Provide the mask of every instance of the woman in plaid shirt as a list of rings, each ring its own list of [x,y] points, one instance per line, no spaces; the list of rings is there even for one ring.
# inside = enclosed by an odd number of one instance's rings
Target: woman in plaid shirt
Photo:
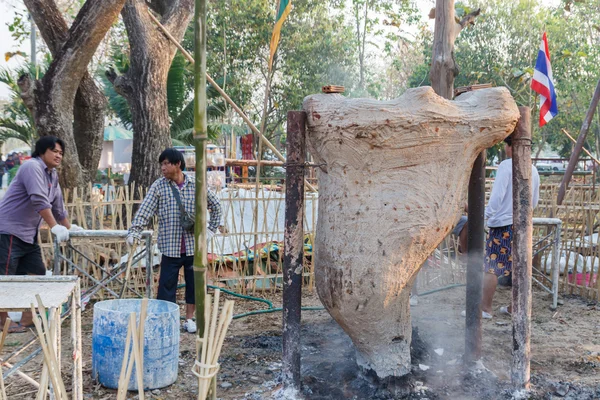
[[[180,221],[180,209],[172,189],[177,190],[184,208],[190,215],[194,215],[195,207],[195,182],[182,172],[185,170],[185,161],[182,153],[175,149],[170,148],[163,151],[159,158],[163,177],[156,180],[150,188],[134,218],[127,237],[127,245],[132,246],[135,239],[140,239],[142,230],[154,216],[158,215],[158,247],[162,255],[157,299],[176,302],[176,291],[180,267],[184,266],[184,276],[186,284],[186,321],[183,327],[190,333],[196,332],[196,325],[192,318],[195,310],[193,259],[195,244],[194,233],[186,231],[182,228]],[[210,240],[219,227],[221,218],[221,208],[219,200],[214,193],[208,191],[207,207],[210,214],[210,220],[206,236]]]

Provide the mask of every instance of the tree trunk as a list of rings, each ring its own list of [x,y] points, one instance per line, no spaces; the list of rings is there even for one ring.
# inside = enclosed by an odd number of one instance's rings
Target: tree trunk
[[[96,84],[92,77],[87,72],[81,82],[75,98],[73,129],[75,141],[78,150],[79,160],[82,170],[84,182],[94,182],[102,151],[102,145],[104,137],[104,123],[107,101],[103,92]]]
[[[458,68],[454,59],[454,44],[458,35],[463,28],[472,23],[476,16],[480,13],[479,9],[472,12],[467,15],[459,22],[455,22],[454,0],[436,0],[434,40],[432,55],[430,75],[430,81],[435,92],[439,95],[447,99],[452,99],[454,96],[454,80],[458,73]]]
[[[159,60],[153,57],[147,57],[149,62],[143,70],[138,72],[137,78],[132,80],[132,85],[135,96],[131,96],[128,101],[131,110],[133,131],[132,167],[129,182],[134,182],[142,187],[149,187],[155,179],[160,176],[159,154],[166,148],[171,147],[170,127],[167,101],[166,82],[169,66],[166,60]]]
[[[64,162],[60,170],[61,184],[65,187],[75,187],[93,180],[101,154],[104,125],[104,115],[106,100],[103,94],[87,71],[87,67],[98,45],[112,25],[126,0],[112,0],[106,1],[88,0],[81,9],[70,30],[53,0],[25,0],[26,5],[32,16],[53,56],[53,61],[48,72],[40,81],[32,82],[30,77],[26,76],[21,77],[20,84],[24,100],[33,114],[36,127],[40,135],[56,135],[65,141],[66,149]]]
[[[410,372],[411,326],[409,296],[416,274],[426,259],[450,231],[462,207],[462,192],[468,180],[474,160],[482,150],[502,140],[514,127],[519,116],[517,106],[506,88],[485,89],[461,95],[457,101],[448,101],[438,96],[428,87],[409,89],[400,99],[384,102],[362,99],[347,99],[339,95],[315,95],[305,98],[303,107],[307,114],[307,139],[310,151],[318,164],[327,164],[319,174],[319,212],[315,248],[315,275],[318,294],[328,311],[352,339],[358,351],[357,360],[363,367],[374,370],[379,377],[400,376]]]
[[[192,16],[193,0],[162,1],[156,0],[147,3],[142,0],[128,0],[122,12],[130,44],[130,68],[125,75],[117,77],[114,71],[108,71],[107,75],[119,93],[125,97],[131,109],[134,135],[133,142],[132,167],[129,181],[143,187],[149,187],[160,175],[158,157],[164,149],[171,146],[170,123],[168,111],[166,87],[168,71],[177,50],[174,44],[165,36],[157,30],[149,16],[148,6],[161,15],[161,23],[177,41],[181,41]]]

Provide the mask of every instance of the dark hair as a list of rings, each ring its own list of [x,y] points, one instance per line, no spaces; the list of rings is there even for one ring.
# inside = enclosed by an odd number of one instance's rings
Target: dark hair
[[[175,164],[179,163],[182,171],[184,171],[186,166],[184,158],[183,153],[173,148],[167,148],[160,154],[159,159],[159,163],[162,163],[166,159],[170,163],[175,165]]]
[[[504,142],[510,147],[512,147],[512,135],[510,135],[504,139]]]
[[[58,143],[61,147],[64,154],[65,148],[64,142],[60,139],[54,136],[44,136],[39,139],[35,144],[35,149],[32,155],[33,158],[38,158],[42,155],[49,149],[53,151]]]

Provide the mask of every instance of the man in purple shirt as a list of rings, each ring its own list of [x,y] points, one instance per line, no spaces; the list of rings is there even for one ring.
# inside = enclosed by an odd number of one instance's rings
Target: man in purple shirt
[[[62,140],[52,136],[46,136],[36,141],[33,157],[21,166],[0,203],[0,275],[45,275],[46,269],[41,256],[41,250],[37,242],[38,231],[42,221],[46,222],[59,242],[68,240],[71,227],[64,204],[56,169],[61,163],[65,146]],[[31,325],[31,312],[23,314],[20,325],[11,326],[11,331],[15,332],[24,331],[26,326]],[[0,312],[0,327],[8,315]]]

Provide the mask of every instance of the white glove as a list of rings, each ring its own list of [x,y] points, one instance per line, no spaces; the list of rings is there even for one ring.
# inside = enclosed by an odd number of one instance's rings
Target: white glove
[[[70,227],[69,231],[74,232],[83,231],[84,229],[79,226],[75,224],[71,224],[71,229]]]
[[[69,238],[69,233],[68,229],[64,226],[58,224],[53,227],[52,227],[51,231],[56,237],[56,239],[59,243],[67,241]]]
[[[128,235],[126,238],[126,243],[128,247],[133,247],[135,238],[134,237],[133,235]]]

